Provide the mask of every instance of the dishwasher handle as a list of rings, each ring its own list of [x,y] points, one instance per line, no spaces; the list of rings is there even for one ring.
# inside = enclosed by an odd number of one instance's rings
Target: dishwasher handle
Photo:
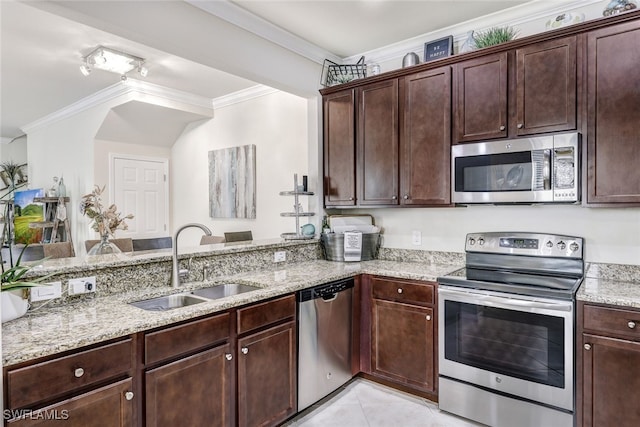
[[[338,293],[350,289],[354,287],[354,280],[350,277],[349,279],[332,282],[320,285],[310,288],[302,290],[297,293],[297,300],[299,303],[320,298],[327,302],[331,302],[336,298]]]

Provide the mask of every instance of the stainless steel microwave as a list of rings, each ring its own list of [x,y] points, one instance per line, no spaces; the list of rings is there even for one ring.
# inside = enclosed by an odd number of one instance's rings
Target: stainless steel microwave
[[[464,204],[537,203],[574,203],[580,200],[579,169],[579,133],[569,133],[520,139],[461,144],[452,146],[452,199],[454,203]]]

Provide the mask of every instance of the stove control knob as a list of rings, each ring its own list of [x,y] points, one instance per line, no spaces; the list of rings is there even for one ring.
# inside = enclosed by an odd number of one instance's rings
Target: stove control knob
[[[480,244],[480,246],[484,245],[484,240],[482,237],[477,240],[479,246]]]
[[[471,245],[474,245],[476,241],[475,240],[474,238],[469,238],[468,242],[470,246]]]
[[[553,246],[553,242],[549,241],[547,241],[546,245],[548,248],[552,248]]]
[[[576,252],[579,248],[579,246],[576,242],[572,242],[569,247],[572,252]]]
[[[557,245],[560,250],[564,250],[566,247],[566,243],[562,241],[559,241],[557,244]]]

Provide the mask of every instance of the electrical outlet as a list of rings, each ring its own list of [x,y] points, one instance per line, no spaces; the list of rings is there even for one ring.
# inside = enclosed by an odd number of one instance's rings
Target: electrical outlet
[[[413,230],[412,233],[412,244],[418,246],[419,246],[422,244],[422,240],[421,231],[417,230]]]
[[[70,279],[68,285],[68,291],[69,295],[77,295],[81,294],[92,293],[96,291],[96,279],[95,275],[90,277],[87,277],[75,279]]]
[[[62,283],[63,282],[58,281],[54,282],[47,283],[43,286],[39,286],[30,288],[30,298],[31,302],[33,302],[49,300],[61,297]]]
[[[274,262],[282,262],[286,261],[286,252],[284,251],[278,251],[274,253]]]

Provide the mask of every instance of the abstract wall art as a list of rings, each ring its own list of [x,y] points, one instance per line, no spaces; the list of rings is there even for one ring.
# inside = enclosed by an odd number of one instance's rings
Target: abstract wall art
[[[210,218],[233,218],[256,219],[256,148],[254,144],[215,150],[208,152],[209,166],[209,186]]]

